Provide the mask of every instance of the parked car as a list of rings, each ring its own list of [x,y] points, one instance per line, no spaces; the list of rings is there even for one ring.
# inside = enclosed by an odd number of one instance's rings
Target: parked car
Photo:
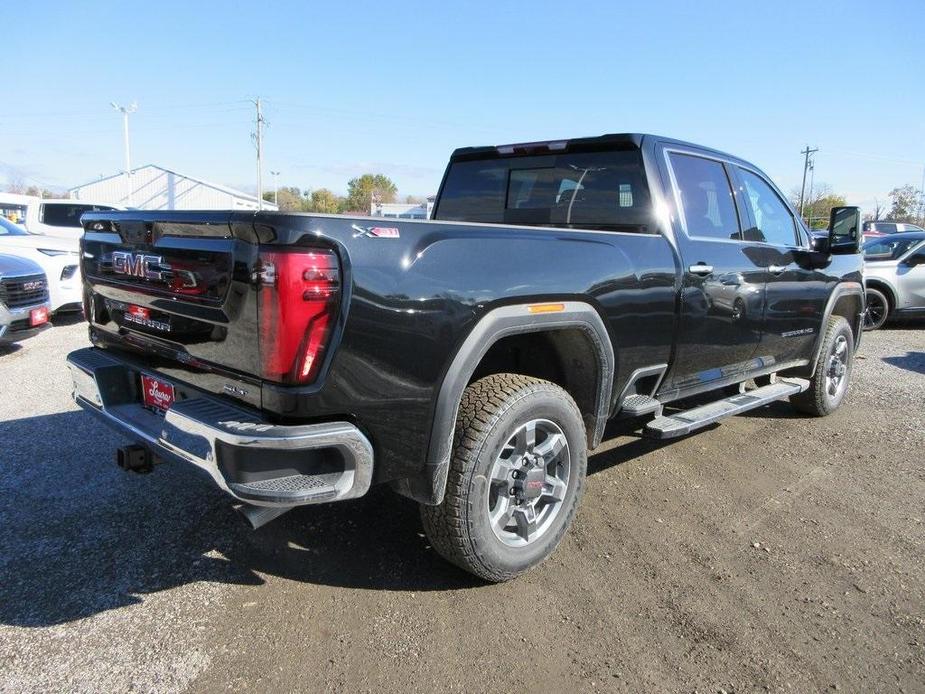
[[[77,403],[135,441],[116,454],[120,467],[146,472],[158,460],[181,461],[203,467],[257,527],[293,507],[360,497],[374,484],[385,484],[420,503],[425,533],[434,549],[451,562],[489,581],[507,581],[551,554],[574,518],[586,475],[587,451],[599,444],[609,419],[663,440],[682,436],[726,417],[787,397],[799,411],[822,417],[839,408],[847,390],[862,323],[864,298],[858,208],[834,208],[827,243],[814,248],[804,225],[768,177],[747,161],[708,148],[653,136],[630,134],[455,151],[428,221],[254,212],[117,212],[85,214],[82,261],[92,344],[68,355]],[[712,402],[670,412],[663,407],[709,391]],[[754,379],[759,387],[727,396],[728,387]]]
[[[874,221],[867,221],[863,223],[862,232],[865,238],[873,238],[897,233],[912,232],[925,232],[925,229],[913,224],[892,222]]]
[[[925,231],[897,233],[869,240],[862,247],[865,263],[866,305],[864,328],[868,330],[879,329],[889,318],[900,317],[925,316]]]
[[[41,199],[35,196],[10,193],[0,192],[0,217],[17,224],[25,228],[25,221],[28,207],[37,203]]]
[[[80,222],[80,216],[86,212],[124,209],[119,206],[105,203],[81,200],[67,199],[41,199],[37,198],[35,203],[26,207],[25,227],[31,233],[71,239],[79,239],[83,231]]]
[[[82,304],[82,287],[79,263],[79,241],[75,239],[67,239],[29,233],[18,225],[0,217],[0,253],[26,258],[38,264],[48,278],[48,288],[50,296],[50,304],[52,312],[79,310]]]
[[[93,211],[119,210],[124,208],[118,205],[96,201],[69,199],[41,198],[36,196],[5,193],[0,193],[0,218],[4,218],[17,224],[32,233],[56,237],[79,239],[82,233],[80,217],[84,212]]]
[[[0,255],[0,343],[8,343],[21,340],[48,326],[50,310],[47,279],[39,266],[30,260],[16,256]]]

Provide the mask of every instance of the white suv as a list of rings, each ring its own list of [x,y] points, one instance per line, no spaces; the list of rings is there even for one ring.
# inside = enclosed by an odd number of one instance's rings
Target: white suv
[[[35,203],[29,205],[26,211],[25,226],[28,231],[34,234],[44,234],[50,236],[78,239],[83,235],[83,229],[80,223],[80,218],[83,213],[93,211],[123,209],[115,205],[68,199],[37,199]]]
[[[46,277],[38,265],[26,259],[14,256],[0,255],[0,344],[14,342],[29,336],[38,330],[48,327],[49,307]]]
[[[910,317],[925,317],[925,231],[898,233],[870,239],[862,246],[865,262],[864,271],[866,290],[865,330],[879,329],[889,318],[905,316]]]
[[[38,234],[31,234],[18,225],[0,216],[0,253],[28,259],[39,265],[47,277],[52,311],[66,310],[79,310],[82,305],[82,281],[79,264],[79,239],[59,238]]]

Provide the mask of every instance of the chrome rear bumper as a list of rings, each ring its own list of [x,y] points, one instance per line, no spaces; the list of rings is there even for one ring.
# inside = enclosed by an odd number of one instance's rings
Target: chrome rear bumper
[[[163,415],[142,407],[138,393],[140,370],[97,348],[85,348],[68,354],[67,363],[72,373],[75,402],[117,430],[149,448],[160,457],[192,463],[209,473],[219,487],[240,501],[259,506],[284,507],[330,502],[358,497],[367,492],[372,480],[373,450],[369,441],[353,424],[346,422],[285,426],[269,423],[212,395],[183,387],[185,398],[177,400]],[[159,380],[169,380],[158,374],[152,373]]]

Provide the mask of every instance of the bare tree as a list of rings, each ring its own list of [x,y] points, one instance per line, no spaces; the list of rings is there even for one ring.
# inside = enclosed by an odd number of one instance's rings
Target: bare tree
[[[6,192],[16,194],[26,194],[27,187],[23,179],[17,176],[10,179],[7,188]]]
[[[872,219],[871,221],[880,221],[883,215],[885,208],[884,204],[877,198],[874,198],[875,206]]]

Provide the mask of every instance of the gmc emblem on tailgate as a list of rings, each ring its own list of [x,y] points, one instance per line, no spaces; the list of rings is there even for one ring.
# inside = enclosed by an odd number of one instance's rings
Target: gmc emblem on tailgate
[[[163,275],[162,257],[148,254],[135,254],[123,251],[113,251],[112,256],[112,267],[114,273],[146,279],[157,280],[162,279]]]

